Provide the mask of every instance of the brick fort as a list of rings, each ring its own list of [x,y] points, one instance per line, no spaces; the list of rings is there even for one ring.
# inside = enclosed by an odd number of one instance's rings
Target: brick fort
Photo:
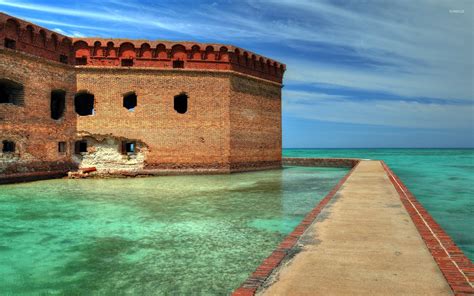
[[[231,45],[184,42],[88,38],[71,38],[0,12],[0,180],[38,178],[64,175],[68,172],[88,168],[95,168],[98,174],[118,174],[122,175],[184,173],[228,173],[281,167],[281,89],[285,65],[270,59]]]

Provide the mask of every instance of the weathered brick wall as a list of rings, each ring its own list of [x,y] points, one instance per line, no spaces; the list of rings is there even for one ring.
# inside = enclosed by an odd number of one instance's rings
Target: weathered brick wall
[[[0,79],[6,79],[20,83],[24,86],[24,101],[22,105],[6,104],[0,104],[0,147],[2,141],[7,140],[15,142],[16,146],[15,153],[3,153],[0,149],[0,175],[24,172],[62,170],[69,170],[72,166],[71,156],[73,151],[71,147],[75,136],[76,124],[76,117],[73,107],[73,97],[76,89],[74,68],[60,63],[39,58],[13,50],[0,48]],[[58,120],[51,119],[50,102],[52,89],[61,89],[66,91],[66,107],[63,117]],[[67,142],[67,153],[58,153],[58,143],[61,141]]]
[[[15,49],[20,51],[57,62],[61,61],[67,64],[73,64],[74,60],[74,53],[72,45],[72,39],[66,36],[57,33],[20,19],[8,15],[0,12],[0,47],[6,47],[7,40],[14,41],[14,45]]]
[[[229,145],[229,124],[228,113],[230,84],[229,86],[229,73],[180,70],[167,70],[128,68],[102,68],[83,67],[77,69],[77,91],[85,90],[95,95],[94,115],[77,117],[77,133],[83,132],[101,137],[108,135],[123,139],[143,141],[148,147],[145,168],[160,168],[164,169],[183,168],[211,168],[228,169]],[[181,115],[174,110],[174,96],[184,92],[189,96],[187,113]],[[135,91],[138,98],[138,104],[132,113],[123,107],[123,94]]]
[[[231,139],[231,167],[233,171],[281,167],[281,162],[282,145],[281,140],[281,85],[279,84],[250,77],[244,77],[240,75],[234,75],[231,79],[230,121]]]
[[[0,139],[16,142],[16,153],[0,153],[0,176],[59,170],[65,170],[76,167],[95,166],[102,170],[131,170],[140,171],[227,172],[279,167],[281,162],[281,86],[285,65],[243,49],[228,45],[184,42],[107,39],[72,39],[0,12],[0,79],[7,79],[24,85],[24,104],[0,103]],[[74,105],[74,95],[82,90],[95,95],[94,115],[76,116]],[[67,93],[65,116],[57,121],[50,118],[51,93],[52,89],[64,89]],[[184,92],[189,96],[187,113],[181,114],[174,110],[174,96]],[[123,107],[123,94],[135,91],[138,97],[138,105],[132,112]],[[123,141],[137,142],[136,155],[128,156],[121,149]],[[75,153],[74,142],[83,138],[88,140],[87,152]],[[57,146],[59,141],[67,143],[67,153],[60,153]]]

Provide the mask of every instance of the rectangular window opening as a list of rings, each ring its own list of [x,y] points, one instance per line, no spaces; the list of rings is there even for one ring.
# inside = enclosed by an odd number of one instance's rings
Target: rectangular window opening
[[[12,39],[6,38],[5,37],[4,44],[5,48],[16,49],[16,41]]]
[[[11,141],[6,141],[6,140],[1,143],[3,144],[2,151],[4,153],[14,153],[15,151],[15,143]]]
[[[65,55],[60,55],[59,60],[60,62],[64,64],[68,64],[68,57]]]
[[[184,68],[184,61],[180,60],[177,60],[173,61],[173,68]]]
[[[61,153],[66,153],[66,142],[58,142],[58,152]]]
[[[76,154],[87,153],[87,149],[88,145],[87,146],[87,141],[77,141],[75,144],[75,152]]]
[[[87,65],[87,58],[85,57],[77,57],[75,60],[75,65]]]
[[[121,66],[126,67],[132,67],[134,63],[133,59],[122,59],[121,62]]]
[[[24,89],[22,84],[6,79],[0,79],[0,104],[6,104],[23,105],[24,101]]]
[[[57,120],[63,117],[65,109],[66,92],[63,90],[53,90],[51,93],[51,97],[50,108],[51,114],[50,114],[52,119]]]
[[[128,142],[124,141],[123,143],[122,141],[122,154],[135,154],[136,152],[136,142]]]

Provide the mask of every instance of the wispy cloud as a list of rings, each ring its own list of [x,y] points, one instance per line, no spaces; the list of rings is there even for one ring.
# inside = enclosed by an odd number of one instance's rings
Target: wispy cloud
[[[180,39],[211,41],[234,44],[269,56],[287,64],[284,94],[284,113],[308,120],[420,128],[473,128],[474,74],[474,3],[470,0],[438,1],[425,0],[371,1],[288,0],[194,1],[160,2],[149,0],[98,0],[56,3],[51,0],[0,0],[0,6],[18,12],[37,22],[76,36],[84,34],[120,36],[124,35],[137,38]],[[312,88],[323,85],[333,90],[339,90],[344,95],[324,93]],[[380,97],[367,98],[366,93],[379,93]],[[464,13],[451,13],[461,9]]]
[[[251,2],[255,9],[253,17],[235,12],[213,13],[211,17],[218,18],[223,17],[235,26],[241,26],[251,32],[250,37],[264,38],[297,49],[292,55],[286,53],[279,58],[288,64],[287,82],[324,83],[351,87],[381,90],[401,95],[452,98],[473,100],[473,72],[474,64],[473,51],[473,15],[470,9],[473,5],[466,1],[458,1],[456,7],[466,7],[465,14],[453,15],[450,11],[454,5],[448,2],[410,1],[385,2],[375,6],[373,2],[349,2],[344,8],[325,1],[311,1],[268,0]],[[285,16],[275,19],[262,16],[261,12],[264,7],[269,7]],[[347,48],[345,55],[328,55],[328,51],[333,51],[339,48]],[[353,60],[361,60],[365,62],[353,64]],[[325,56],[321,57],[321,52],[325,52]]]
[[[98,31],[105,31],[109,32],[114,30],[110,28],[105,28],[98,26],[89,26],[71,23],[62,22],[45,19],[31,17],[25,16],[17,16],[28,21],[39,24],[48,25],[58,26],[77,29],[84,29]]]
[[[35,4],[27,2],[0,0],[0,5],[28,10],[30,10],[52,14],[77,17],[80,18],[92,19],[98,21],[107,21],[119,23],[127,23],[145,26],[152,26],[173,31],[178,29],[176,25],[170,25],[164,22],[160,22],[158,17],[153,18],[153,20],[149,20],[145,19],[146,15],[137,14],[132,11],[119,10],[108,8],[107,6],[92,6],[91,9],[82,9],[58,7],[57,5],[47,5]],[[99,9],[102,7],[102,11],[96,12]]]
[[[430,103],[422,103],[414,101],[377,100],[363,101],[353,100],[345,96],[329,95],[322,93],[295,91],[285,91],[284,108],[287,114],[293,116],[313,120],[344,123],[377,125],[397,127],[401,127],[439,129],[474,129],[474,103],[462,105],[453,105]]]

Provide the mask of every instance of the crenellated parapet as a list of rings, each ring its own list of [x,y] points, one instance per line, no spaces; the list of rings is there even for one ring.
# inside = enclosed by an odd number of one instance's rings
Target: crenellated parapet
[[[165,69],[214,70],[229,70],[276,82],[281,83],[285,69],[285,65],[278,62],[237,47],[229,45],[188,42],[156,41],[116,39],[80,38],[73,39],[68,37],[6,14],[0,12],[0,48],[19,51],[50,60],[70,65],[83,66],[130,67],[149,67]]]
[[[74,60],[72,43],[72,39],[68,37],[46,29],[20,19],[12,17],[3,13],[0,13],[0,47],[20,51],[47,59],[67,64],[73,64]]]
[[[232,70],[253,76],[281,83],[285,69],[285,65],[243,49],[228,45],[186,42],[155,41],[114,39],[80,38],[73,41],[75,64],[85,66],[145,67],[150,67],[170,69]]]

